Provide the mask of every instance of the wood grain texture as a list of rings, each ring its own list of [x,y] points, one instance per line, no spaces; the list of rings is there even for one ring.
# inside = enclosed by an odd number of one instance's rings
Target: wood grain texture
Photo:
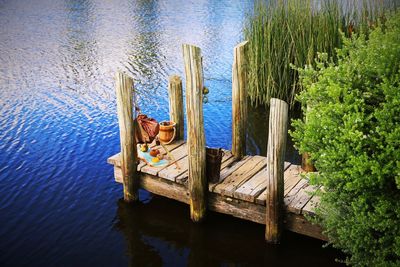
[[[319,206],[320,202],[320,196],[314,194],[310,200],[308,202],[303,208],[301,213],[309,216],[314,216],[315,214],[315,209]]]
[[[260,224],[265,224],[266,212],[264,206],[227,197],[224,197],[214,193],[208,193],[208,208],[213,211],[233,216],[234,217],[248,220]],[[141,174],[140,184],[142,188],[154,194],[159,195],[185,203],[189,205],[189,193],[185,187],[167,180],[150,175],[145,174]],[[284,227],[289,230],[323,240],[327,240],[323,234],[320,226],[312,224],[302,215],[287,213],[284,219]]]
[[[315,238],[326,241],[328,241],[328,239],[323,233],[323,229],[318,225],[312,223],[307,220],[303,215],[299,215],[291,213],[286,213],[283,223],[284,223],[285,228],[297,233]]]
[[[245,201],[229,197],[225,197],[211,192],[208,195],[208,208],[213,211],[229,215],[261,224],[265,224],[266,220],[266,210],[264,205]],[[188,204],[190,203],[189,198],[189,193],[186,186],[155,176],[142,173],[140,175],[140,187],[152,193],[179,201]],[[284,222],[284,227],[289,230],[316,238],[326,240],[326,237],[322,234],[322,230],[320,226],[311,224],[302,214],[296,214],[286,211]],[[117,166],[114,165],[116,175],[115,180],[122,179],[121,169]],[[311,199],[306,206],[310,204]],[[302,210],[305,211],[306,207]]]
[[[233,156],[233,161],[230,162],[230,164],[225,164],[227,165],[222,164],[223,169],[222,167],[220,174],[220,178],[219,183],[213,184],[212,185],[210,189],[210,191],[214,191],[217,186],[221,183],[231,174],[236,170],[246,163],[252,157],[246,156],[245,157],[238,161]]]
[[[120,155],[121,161],[121,166],[123,178],[123,184],[124,200],[128,202],[138,201],[138,192],[139,176],[137,172],[137,153],[135,135],[135,126],[133,110],[133,98],[134,96],[133,79],[126,75],[120,72],[116,73],[116,84],[117,106],[119,126],[121,151]]]
[[[169,83],[168,87],[169,95],[169,104],[170,120],[176,123],[176,135],[175,140],[180,140],[184,138],[184,120],[183,101],[182,82],[181,78],[177,75],[169,76]]]
[[[172,165],[179,160],[187,155],[187,144],[185,143],[180,144],[182,145],[176,146],[170,150],[167,148],[170,152],[170,155],[172,155],[173,159],[169,158],[168,154],[167,153],[163,148],[162,146],[156,146],[153,148],[159,149],[162,154],[170,161],[169,165],[162,167],[155,167],[148,165],[143,166],[141,170],[141,172],[153,175],[157,175],[163,170],[168,167]]]
[[[266,204],[267,210],[266,215],[266,230],[265,235],[267,242],[274,243],[278,243],[280,239],[282,216],[281,211],[283,208],[284,186],[284,163],[286,146],[288,115],[288,104],[284,101],[272,97],[270,104],[269,128],[268,137],[267,158],[268,162],[267,167],[268,190]]]
[[[235,190],[253,176],[260,171],[266,166],[266,161],[265,157],[257,156],[253,156],[250,160],[228,176],[225,180],[216,186],[214,192],[219,193],[225,196],[233,197]]]
[[[235,157],[241,158],[246,155],[246,136],[247,114],[247,88],[248,84],[247,77],[247,57],[246,53],[248,46],[248,42],[246,41],[237,45],[234,49],[234,59],[232,69],[232,152]]]
[[[188,163],[189,165],[188,171],[189,175],[190,211],[191,219],[195,222],[202,221],[205,217],[207,205],[207,198],[208,186],[206,176],[206,158],[205,139],[203,115],[203,70],[201,52],[200,48],[192,45],[183,44],[183,56],[185,68],[186,86],[186,100],[187,122]]]
[[[240,199],[252,202],[255,202],[257,197],[264,191],[265,191],[268,184],[267,175],[267,171],[266,164],[259,172],[250,179],[241,185],[234,193],[234,197]],[[286,177],[286,170],[290,165],[291,167],[291,163],[287,162],[285,162],[285,179]],[[267,198],[265,197],[264,201]],[[260,204],[264,204],[266,203],[262,203]]]
[[[225,168],[231,159],[233,159],[233,156],[231,152],[227,150],[223,149],[222,148],[223,154],[223,156],[221,162],[221,171]],[[176,177],[175,181],[180,184],[187,186],[188,182],[188,173],[187,171],[183,173]],[[209,188],[213,188],[216,183],[209,182]],[[210,180],[208,179],[207,179],[208,181]],[[213,190],[208,190],[211,191]]]
[[[285,208],[287,208],[295,197],[298,192],[308,186],[308,181],[305,179],[301,179],[284,197],[284,204]]]
[[[295,196],[287,207],[289,211],[297,214],[301,214],[303,208],[309,201],[315,193],[315,191],[317,187],[310,185],[309,185],[297,192]]]
[[[167,179],[173,181],[175,181],[176,178],[182,174],[188,171],[188,157],[186,156],[177,161],[178,164],[171,164],[167,167],[161,170],[158,174],[159,177]]]

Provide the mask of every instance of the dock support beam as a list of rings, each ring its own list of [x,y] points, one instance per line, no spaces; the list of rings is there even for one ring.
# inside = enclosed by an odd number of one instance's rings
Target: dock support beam
[[[234,59],[232,69],[232,154],[237,158],[242,158],[246,153],[246,135],[247,113],[247,87],[248,83],[247,78],[247,60],[246,53],[248,41],[244,41],[236,46],[234,49]]]
[[[175,140],[179,140],[184,138],[184,120],[183,103],[182,82],[181,78],[177,75],[169,76],[169,83],[168,87],[169,95],[169,104],[170,120],[176,123],[176,135]]]
[[[265,237],[268,243],[279,243],[282,229],[283,206],[284,194],[284,164],[286,145],[288,117],[288,104],[284,101],[272,97],[270,104],[269,126],[267,152],[267,177],[268,181],[266,205],[266,228]]]
[[[121,164],[123,179],[123,188],[124,200],[127,202],[132,202],[138,200],[138,196],[139,176],[137,172],[137,153],[135,135],[135,125],[133,117],[133,107],[134,87],[132,78],[120,72],[116,73],[116,85],[117,107],[120,134],[121,156]]]
[[[206,176],[206,160],[205,139],[203,117],[203,72],[201,52],[200,48],[187,44],[183,44],[183,55],[185,68],[186,82],[186,101],[187,123],[187,133],[188,161],[190,205],[190,213],[191,219],[195,222],[199,222],[203,220],[206,214],[207,202],[206,204],[208,187]]]

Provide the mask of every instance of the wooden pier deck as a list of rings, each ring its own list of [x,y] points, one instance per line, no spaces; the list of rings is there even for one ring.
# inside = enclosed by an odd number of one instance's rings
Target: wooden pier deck
[[[229,215],[261,224],[266,224],[267,175],[266,171],[267,159],[261,156],[246,156],[237,162],[230,151],[224,150],[224,155],[222,161],[220,179],[218,183],[208,183],[208,208],[213,211]],[[315,188],[308,184],[307,180],[301,177],[302,170],[300,166],[285,162],[284,183],[284,227],[288,230],[320,239],[327,240],[321,232],[321,228],[317,225],[311,224],[304,215],[314,215],[313,209],[319,201],[318,196],[314,196]],[[166,146],[176,161],[165,167],[158,168],[152,167],[141,161],[137,169],[140,174],[140,187],[152,193],[189,204],[188,177],[188,165],[187,144],[183,141],[177,141]],[[108,163],[114,165],[114,175],[117,182],[122,183],[121,159],[119,153],[108,158]],[[166,155],[165,151],[161,146],[156,148]],[[154,147],[155,143],[149,146]]]

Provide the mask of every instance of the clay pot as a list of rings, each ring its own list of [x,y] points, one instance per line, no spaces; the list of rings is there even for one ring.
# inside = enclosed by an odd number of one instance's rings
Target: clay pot
[[[160,121],[159,136],[159,140],[164,144],[169,144],[175,139],[176,133],[176,123],[172,121],[162,121],[161,123]]]

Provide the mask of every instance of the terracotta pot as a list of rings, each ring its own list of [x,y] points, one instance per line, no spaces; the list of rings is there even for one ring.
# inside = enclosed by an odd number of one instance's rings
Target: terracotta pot
[[[166,144],[170,144],[175,138],[176,134],[176,123],[172,121],[162,121],[161,123],[160,121],[159,135],[159,139],[162,143]]]

